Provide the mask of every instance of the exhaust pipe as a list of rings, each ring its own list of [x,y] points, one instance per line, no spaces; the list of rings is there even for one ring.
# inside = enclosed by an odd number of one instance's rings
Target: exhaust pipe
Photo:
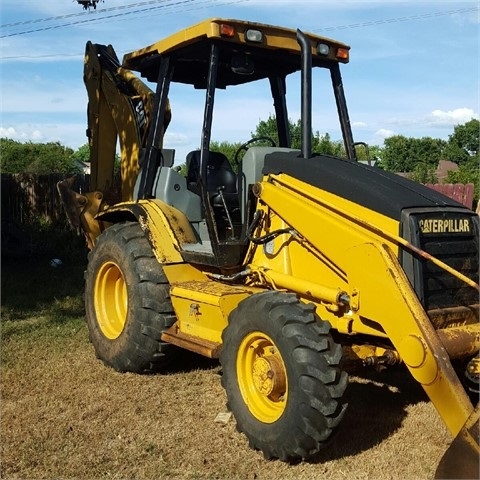
[[[311,44],[307,36],[297,28],[297,41],[301,48],[302,57],[301,76],[301,113],[302,135],[302,149],[301,149],[303,158],[310,158],[312,153],[312,144],[311,140],[312,124],[312,61]]]

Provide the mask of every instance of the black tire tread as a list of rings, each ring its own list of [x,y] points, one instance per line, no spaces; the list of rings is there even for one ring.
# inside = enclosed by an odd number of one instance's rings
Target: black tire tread
[[[238,430],[246,435],[252,448],[261,450],[267,459],[278,458],[283,461],[296,462],[314,455],[325,446],[344,415],[346,406],[343,395],[348,383],[347,374],[339,369],[341,354],[341,346],[334,343],[329,333],[331,324],[320,320],[316,314],[314,305],[301,302],[294,294],[276,292],[272,291],[254,295],[242,301],[230,315],[228,327],[224,330],[223,337],[224,344],[220,359],[224,369],[222,384],[227,391],[228,407],[233,408]],[[279,419],[276,423],[278,441],[273,444],[264,440],[259,432],[262,427],[255,431],[251,428],[253,416],[249,412],[245,413],[246,406],[239,406],[241,396],[238,390],[232,389],[232,375],[228,367],[236,356],[235,346],[236,338],[242,331],[242,323],[248,322],[253,324],[257,320],[248,320],[263,315],[268,315],[270,325],[276,324],[281,330],[280,338],[284,338],[292,350],[286,353],[294,360],[297,377],[288,380],[294,382],[301,402],[289,410],[290,419]],[[257,321],[258,327],[263,324]]]
[[[133,298],[134,305],[134,311],[129,313],[130,335],[121,352],[113,356],[106,351],[104,338],[102,339],[94,318],[88,319],[88,306],[87,310],[87,322],[89,326],[89,335],[98,356],[103,362],[117,370],[124,372],[147,373],[157,371],[168,364],[177,350],[173,345],[163,342],[160,338],[161,333],[175,322],[175,316],[169,294],[169,284],[162,267],[158,262],[154,255],[147,239],[139,224],[134,222],[129,222],[112,225],[98,238],[95,248],[89,253],[89,264],[94,263],[97,252],[102,246],[115,245],[122,250],[122,263],[127,265],[135,280],[128,285],[129,304]],[[88,284],[94,281],[94,272],[87,269],[87,290],[93,288]]]

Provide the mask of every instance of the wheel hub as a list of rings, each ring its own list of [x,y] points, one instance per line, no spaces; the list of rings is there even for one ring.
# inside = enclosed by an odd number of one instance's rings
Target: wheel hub
[[[262,331],[253,331],[245,336],[239,346],[236,362],[238,385],[244,401],[252,415],[258,420],[264,423],[272,423],[276,421],[283,415],[288,401],[288,380],[287,373],[281,353],[271,338]]]
[[[128,301],[128,295],[126,283],[121,270],[115,262],[111,261],[107,261],[100,267],[95,281],[94,292],[94,296],[95,310],[100,330],[106,338],[113,340],[119,337],[123,331],[127,319]]]
[[[257,357],[253,363],[252,372],[253,382],[256,389],[263,395],[269,397],[274,400],[278,400],[284,395],[286,387],[286,379],[283,365],[280,359],[274,355],[263,357]]]

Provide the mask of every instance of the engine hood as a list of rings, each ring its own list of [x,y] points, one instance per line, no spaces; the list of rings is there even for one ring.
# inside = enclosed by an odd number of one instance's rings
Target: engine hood
[[[357,162],[327,155],[319,155],[308,159],[299,157],[297,152],[275,152],[265,156],[264,174],[278,174],[283,173],[294,177],[302,181],[389,217],[400,221],[402,210],[415,207],[434,208],[456,207],[465,210],[463,205],[436,191],[423,185],[400,176],[396,174]]]

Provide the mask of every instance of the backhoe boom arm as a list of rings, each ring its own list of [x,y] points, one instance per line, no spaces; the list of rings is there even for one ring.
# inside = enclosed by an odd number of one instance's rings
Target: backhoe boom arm
[[[78,194],[71,189],[72,182],[65,181],[58,183],[58,189],[68,217],[72,225],[81,228],[86,234],[88,247],[92,248],[96,238],[103,229],[103,225],[95,219],[97,213],[120,201],[134,201],[134,189],[140,166],[142,150],[147,140],[155,93],[134,74],[121,66],[113,47],[87,42],[84,63],[84,81],[88,95],[88,106],[87,110],[88,124],[87,134],[90,150],[90,193]],[[120,149],[120,182],[116,181],[115,173],[117,154],[117,141]],[[171,113],[168,104],[164,120],[162,136],[170,120]]]

